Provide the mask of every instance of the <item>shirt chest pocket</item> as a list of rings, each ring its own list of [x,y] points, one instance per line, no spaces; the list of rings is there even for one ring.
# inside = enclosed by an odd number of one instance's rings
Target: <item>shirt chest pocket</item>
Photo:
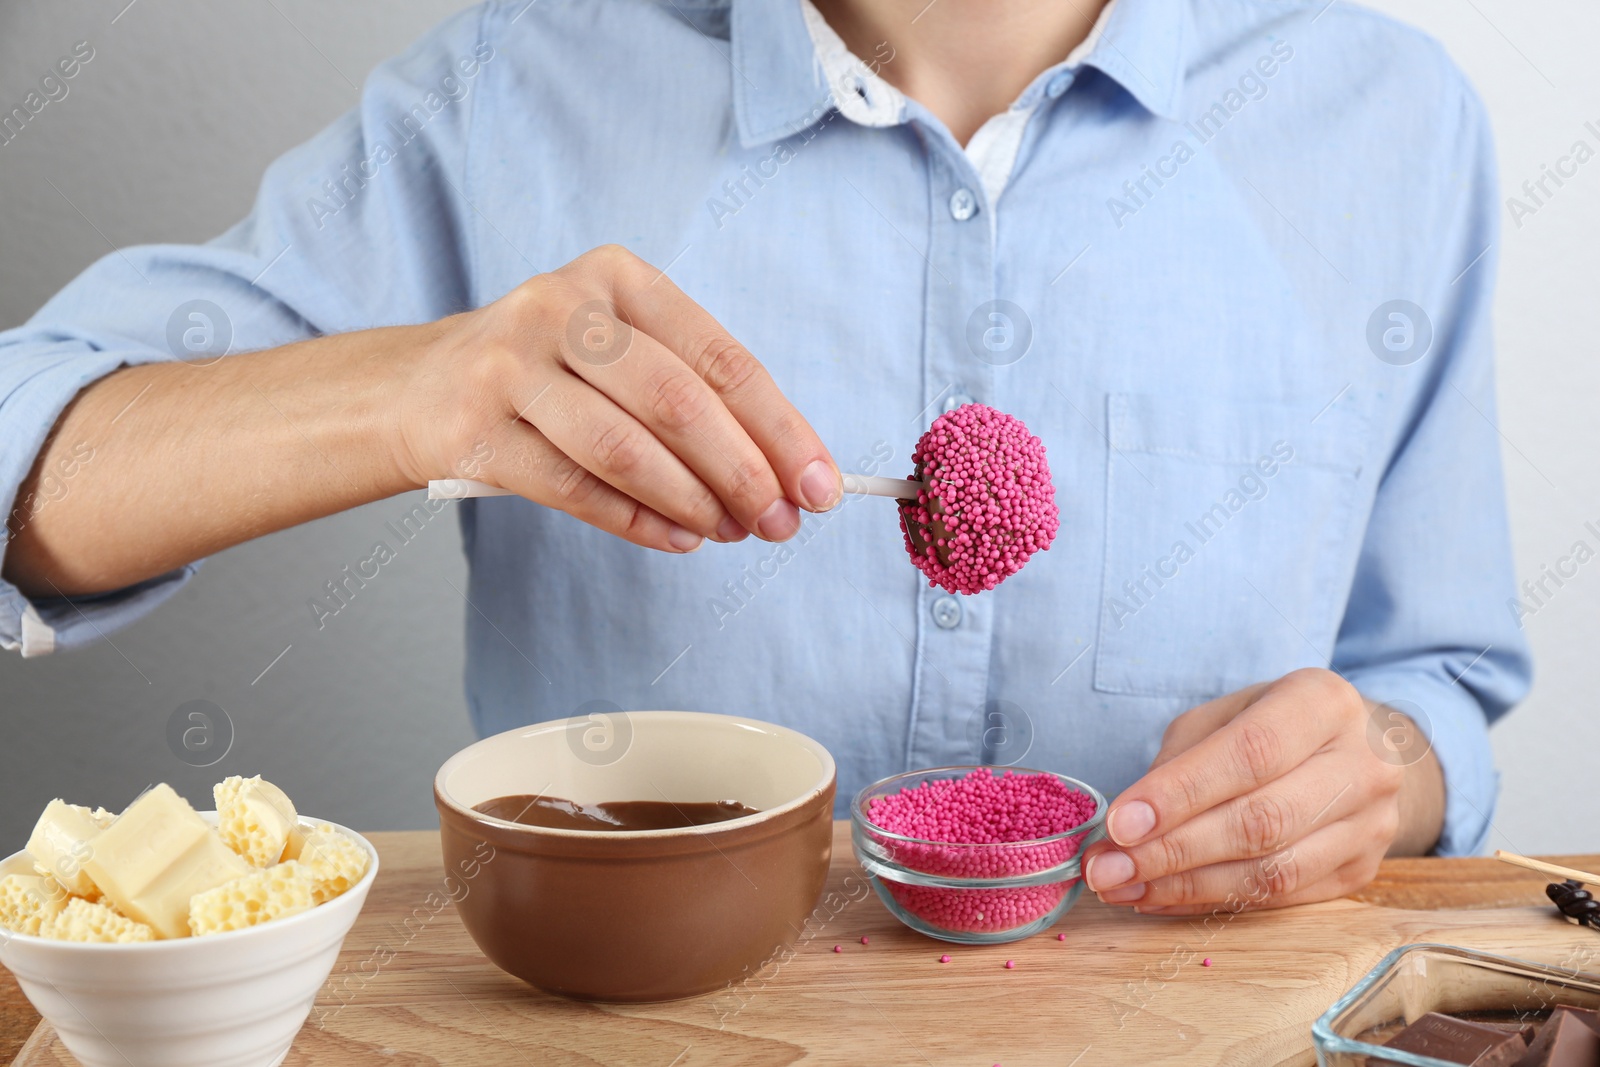
[[[1355,525],[1365,450],[1364,421],[1354,406],[1244,401],[1112,393],[1108,398],[1108,455],[1104,568],[1095,667],[1095,689],[1131,695],[1210,697],[1303,667],[1328,665],[1360,540]]]

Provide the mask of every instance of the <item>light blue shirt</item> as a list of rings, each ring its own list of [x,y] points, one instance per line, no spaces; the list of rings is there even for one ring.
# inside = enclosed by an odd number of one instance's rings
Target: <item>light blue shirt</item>
[[[252,215],[206,247],[141,247],[106,256],[0,343],[0,502],[12,500],[49,428],[75,392],[121,365],[263,348],[316,334],[430,320],[484,303],[602,243],[619,242],[660,267],[756,353],[848,470],[905,477],[915,439],[938,412],[970,398],[1019,416],[1047,445],[1063,522],[1054,546],[994,592],[964,598],[929,588],[906,558],[892,501],[853,498],[781,546],[753,539],[684,556],[656,555],[515,497],[456,503],[471,564],[467,691],[475,727],[486,733],[573,712],[590,702],[748,714],[806,730],[837,756],[841,804],[870,780],[909,768],[984,760],[1063,770],[1115,794],[1144,772],[1170,719],[1201,700],[1308,665],[1333,667],[1373,699],[1395,702],[1425,724],[1451,787],[1442,853],[1474,852],[1485,842],[1498,788],[1486,730],[1528,687],[1530,663],[1516,618],[1496,431],[1490,321],[1497,215],[1493,153],[1481,104],[1435,42],[1352,4],[1202,0],[1117,0],[1087,48],[1027,87],[1004,183],[988,180],[930,112],[863,80],[873,124],[835,110],[798,0],[509,0],[464,11],[369,78],[359,108],[269,168]],[[0,585],[0,640],[33,653],[85,643],[151,609],[194,572],[192,567],[112,596],[32,603]],[[333,595],[306,607],[307,627],[328,624]]]

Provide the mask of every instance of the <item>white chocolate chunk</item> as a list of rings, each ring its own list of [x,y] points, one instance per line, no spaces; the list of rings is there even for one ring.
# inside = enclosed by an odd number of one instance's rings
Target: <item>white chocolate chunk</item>
[[[313,894],[315,903],[320,904],[339,896],[361,879],[367,868],[368,856],[365,850],[353,840],[330,826],[325,824],[306,835],[297,860],[310,872],[315,884]]]
[[[71,898],[52,876],[13,875],[0,879],[0,925],[16,933],[39,936],[41,925],[51,920],[63,910]]]
[[[318,823],[314,825],[304,822],[299,822],[291,831],[285,845],[282,861],[299,860],[310,835],[318,832],[337,833],[330,823]]]
[[[121,914],[103,902],[92,902],[72,897],[61,912],[42,924],[40,935],[58,940],[107,943],[124,943],[152,941],[156,935],[150,926],[133,920]]]
[[[241,929],[308,910],[314,905],[313,895],[315,884],[309,871],[299,863],[292,861],[257,870],[195,896],[190,902],[189,925],[194,937]]]
[[[0,860],[0,878],[15,874],[22,875],[36,875],[40,873],[35,869],[33,857],[24,850]]]
[[[217,784],[213,791],[219,821],[218,830],[224,842],[256,868],[269,867],[279,861],[290,833],[298,825],[298,817],[291,801],[281,789],[257,776],[248,779],[232,776]]]
[[[299,859],[307,838],[313,830],[302,823],[298,823],[291,829],[287,838],[280,862]]]
[[[84,866],[93,852],[93,843],[102,831],[93,813],[87,808],[55,799],[48,804],[35,826],[26,847],[34,862],[35,868],[40,874],[52,876],[69,892],[75,895],[91,898],[99,896],[99,890]]]
[[[94,839],[92,853],[83,865],[86,872],[111,904],[125,916],[149,926],[160,939],[189,936],[189,906],[192,897],[250,872],[251,866],[226,846],[219,835],[169,785],[159,784],[143,794]]]

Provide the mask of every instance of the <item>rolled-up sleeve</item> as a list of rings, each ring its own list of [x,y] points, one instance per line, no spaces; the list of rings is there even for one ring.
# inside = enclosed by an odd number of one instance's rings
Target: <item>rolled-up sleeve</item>
[[[0,452],[0,497],[8,517],[6,540],[0,542],[0,562],[10,537],[51,503],[72,490],[72,477],[83,463],[93,463],[94,445],[86,441],[62,470],[42,471],[34,495],[18,500],[18,491],[61,412],[81,389],[126,363],[142,362],[135,353],[100,350],[81,339],[49,335],[30,326],[0,335],[0,437],[6,444]],[[0,579],[0,647],[33,657],[93,639],[95,627],[114,628],[169,596],[185,578],[181,571],[114,594],[91,598],[41,598],[30,602],[15,586]]]
[[[122,367],[183,359],[200,367],[217,358],[348,330],[427,321],[470,307],[463,166],[473,107],[493,75],[494,48],[483,32],[488,5],[452,17],[403,55],[376,68],[363,88],[360,106],[267,169],[250,216],[206,246],[143,246],[116,251],[92,265],[21,326],[0,334],[0,511],[6,518],[0,564],[11,536],[75,488],[74,480],[100,451],[118,448],[116,418],[94,430],[94,440],[61,443],[59,469],[40,470],[29,495],[18,495],[64,410],[85,387]],[[13,585],[0,580],[0,646],[28,657],[87,643],[147,612],[175,592],[198,568],[192,565],[126,589],[90,597],[26,597]]]
[[[1437,264],[1422,300],[1433,327],[1433,346],[1421,361],[1402,367],[1383,367],[1393,391],[1409,399],[1395,426],[1395,448],[1378,488],[1332,664],[1367,697],[1406,712],[1418,721],[1443,769],[1447,793],[1445,822],[1436,853],[1463,856],[1482,850],[1492,826],[1499,784],[1487,728],[1528,691],[1532,666],[1524,634],[1512,610],[1514,581],[1497,424],[1492,356],[1491,304],[1498,237],[1495,160],[1487,120],[1475,95],[1462,83],[1458,120],[1448,133],[1449,148],[1434,162],[1446,187],[1432,230],[1440,235]],[[1374,722],[1375,744],[1384,724]]]

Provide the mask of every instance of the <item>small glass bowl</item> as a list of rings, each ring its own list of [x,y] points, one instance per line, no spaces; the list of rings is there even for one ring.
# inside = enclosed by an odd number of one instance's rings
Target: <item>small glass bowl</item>
[[[1383,1044],[1421,1015],[1434,1011],[1492,1024],[1523,1025],[1544,1019],[1557,1004],[1600,1010],[1600,976],[1580,972],[1577,968],[1522,961],[1440,944],[1418,943],[1392,951],[1312,1025],[1318,1067],[1363,1067],[1381,1062],[1409,1067],[1454,1067],[1449,1061],[1385,1048]]]
[[[1086,822],[1050,837],[999,844],[961,844],[926,840],[893,833],[873,824],[866,814],[873,800],[932,781],[961,778],[980,768],[974,765],[933,768],[889,777],[865,788],[852,800],[851,812],[853,851],[875,891],[891,913],[911,929],[940,940],[964,944],[996,944],[1020,940],[1048,928],[1072,907],[1082,890],[1081,849],[1103,836],[1107,801],[1097,790],[1079,780],[1053,773],[1013,767],[987,767],[995,773],[1046,774],[1094,800],[1095,812]]]

